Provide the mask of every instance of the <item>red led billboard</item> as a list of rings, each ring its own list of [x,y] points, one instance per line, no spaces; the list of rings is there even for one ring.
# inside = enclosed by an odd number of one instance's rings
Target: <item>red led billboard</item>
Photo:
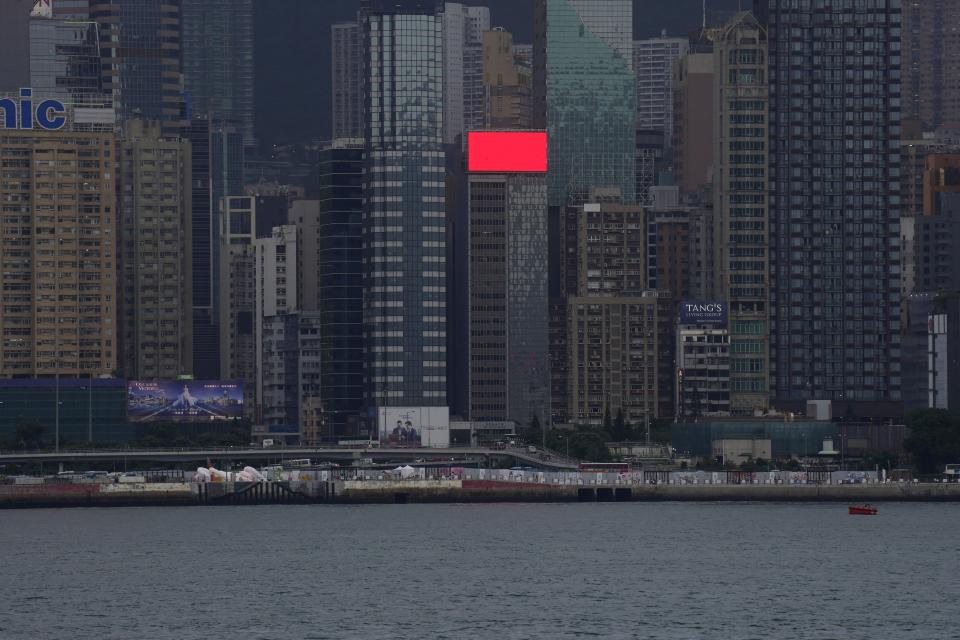
[[[468,172],[514,173],[537,172],[547,172],[547,137],[545,132],[468,132]]]

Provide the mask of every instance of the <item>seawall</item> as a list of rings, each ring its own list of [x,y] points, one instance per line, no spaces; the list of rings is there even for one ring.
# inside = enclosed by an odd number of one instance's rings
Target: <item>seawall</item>
[[[343,504],[432,503],[547,502],[744,501],[877,503],[887,501],[938,502],[960,501],[960,484],[901,483],[840,485],[781,485],[761,484],[723,485],[616,484],[610,485],[565,485],[489,480],[337,481],[322,482],[181,483],[0,485],[0,508],[233,505],[242,504]]]

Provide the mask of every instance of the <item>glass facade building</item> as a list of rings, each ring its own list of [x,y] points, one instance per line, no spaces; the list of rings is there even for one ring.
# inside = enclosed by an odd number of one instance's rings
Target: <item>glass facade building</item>
[[[364,299],[363,303],[365,403],[368,408],[388,406],[446,406],[446,256],[445,157],[442,141],[443,119],[443,58],[442,17],[434,3],[420,0],[370,0],[362,4],[361,21],[363,31],[366,81],[366,163],[363,185],[365,206],[362,230]]]
[[[166,135],[179,135],[183,110],[183,84],[181,66],[181,0],[103,0],[90,5],[90,19],[98,22],[104,88],[112,97],[116,111],[118,125],[137,117],[161,122]]]
[[[209,114],[219,119],[234,123],[238,126],[247,147],[254,146],[254,77],[253,0],[182,0],[182,60],[185,86],[190,114]]]
[[[363,289],[362,236],[363,196],[362,180],[364,160],[363,149],[361,145],[340,145],[320,151],[320,209],[317,227],[317,306],[320,314],[321,340],[320,375],[321,398],[326,421],[332,424],[334,433],[346,435],[354,431],[348,427],[361,410],[363,399]]]
[[[900,347],[899,142],[901,114],[901,0],[876,0],[869,2],[792,2],[757,0],[755,12],[768,29],[769,128],[770,314],[771,322],[770,373],[774,396],[777,402],[830,399],[855,410],[855,403],[901,400]],[[733,326],[732,333],[754,328]]]
[[[546,174],[476,174],[469,177],[470,229],[470,419],[476,421],[513,421],[523,427],[536,415],[542,425],[547,422],[549,406],[548,332],[549,326],[547,288],[548,255]]]
[[[550,139],[548,180],[550,206],[584,202],[593,187],[618,187],[626,203],[635,203],[635,158],[636,82],[633,70],[632,0],[536,0],[534,24],[534,93],[535,127],[546,127]]]
[[[99,104],[103,102],[101,60],[97,24],[92,22],[77,22],[51,18],[32,17],[30,21],[30,84],[36,96],[58,99],[68,104],[79,105]]]

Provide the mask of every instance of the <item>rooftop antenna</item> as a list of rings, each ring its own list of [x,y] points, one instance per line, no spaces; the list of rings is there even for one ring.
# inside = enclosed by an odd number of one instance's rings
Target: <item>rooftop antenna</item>
[[[702,5],[702,28],[705,32],[706,28],[706,0],[703,0]]]

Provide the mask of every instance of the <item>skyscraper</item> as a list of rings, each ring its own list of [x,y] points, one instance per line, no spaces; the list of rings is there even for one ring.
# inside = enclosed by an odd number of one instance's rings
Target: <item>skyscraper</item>
[[[920,120],[930,130],[946,122],[957,121],[960,117],[960,78],[956,72],[960,64],[960,6],[954,0],[902,0],[902,39],[903,95],[904,119]]]
[[[320,383],[322,407],[329,428],[336,434],[357,435],[357,421],[363,402],[363,281],[362,245],[363,191],[362,183],[364,152],[362,141],[356,140],[336,141],[320,153],[320,177],[319,210],[316,220],[316,299],[311,307],[304,300],[303,309],[319,309],[321,320],[321,345]],[[305,246],[310,241],[305,235],[302,239]],[[309,275],[304,273],[301,282],[305,282]],[[294,215],[298,208],[294,202]]]
[[[484,106],[483,81],[483,33],[490,30],[490,8],[479,6],[465,6],[459,3],[447,2],[443,7],[443,140],[445,144],[453,144],[458,136],[463,136],[466,131],[483,128]]]
[[[900,0],[884,0],[868,3],[824,3],[816,8],[766,0],[756,2],[757,14],[767,25],[769,56],[769,131],[770,309],[771,315],[770,374],[775,400],[784,406],[810,399],[832,399],[857,412],[858,403],[900,401],[899,184],[900,86]],[[762,327],[758,321],[743,321],[757,324],[731,328],[741,335]]]
[[[365,401],[368,408],[395,407],[446,406],[446,227],[443,136],[443,45],[442,18],[433,2],[422,0],[366,0],[362,10],[366,88],[366,165],[363,178],[364,216],[362,231],[364,269],[363,282],[363,312],[365,355]]]
[[[182,60],[185,89],[191,114],[208,114],[217,119],[237,124],[247,147],[254,147],[254,85],[253,0],[181,0]]]
[[[637,112],[637,130],[657,130],[663,132],[665,139],[669,141],[673,127],[673,98],[672,94],[673,60],[686,54],[689,49],[689,41],[685,38],[667,38],[664,33],[662,37],[634,41],[633,56],[634,70],[636,74]]]
[[[165,135],[178,136],[182,125],[183,105],[183,81],[180,52],[181,38],[181,0],[104,0],[90,5],[90,19],[98,23],[102,61],[104,90],[111,94],[119,125],[137,117],[161,122]]]
[[[97,23],[86,21],[82,22],[56,18],[32,17],[30,21],[30,85],[35,92],[59,99],[68,104],[94,106],[102,104],[106,97],[102,89],[102,68]]]
[[[193,373],[192,296],[190,219],[191,211],[190,148],[186,140],[163,138],[158,123],[135,120],[129,123],[119,149],[118,168],[120,239],[120,321],[123,375],[131,379],[173,379],[178,376]]]
[[[511,32],[499,28],[483,33],[483,82],[486,105],[485,109],[484,128],[493,129],[530,129],[532,122],[532,80],[530,67],[524,64],[518,59]]]
[[[730,409],[733,414],[748,415],[769,408],[768,358],[769,314],[768,291],[768,195],[766,142],[768,96],[766,31],[749,12],[741,12],[714,33],[713,99],[716,126],[713,147],[713,191],[715,220],[713,277],[715,295],[728,303],[730,336]]]
[[[546,423],[549,411],[548,320],[547,276],[548,270],[546,160],[546,138],[544,134],[524,133],[469,134],[468,154],[482,153],[479,147],[484,137],[497,145],[501,155],[484,166],[473,166],[468,179],[470,232],[469,303],[470,347],[470,419],[476,421],[513,421],[522,428],[535,416],[541,425]],[[512,165],[515,153],[528,144],[534,147],[536,161],[524,166]]]
[[[626,203],[635,202],[635,149],[636,89],[633,69],[632,0],[536,0],[534,19],[534,127],[546,129],[550,140],[548,181],[550,206],[584,202],[593,187],[617,187]]]
[[[363,70],[363,53],[360,26],[357,21],[336,23],[331,26],[331,61],[332,83],[331,97],[332,103],[332,135],[333,139],[352,138],[362,138],[364,129],[363,120],[363,92],[362,88]]]
[[[673,75],[673,124],[672,141],[674,168],[677,182],[682,192],[688,194],[696,192],[701,186],[709,182],[714,141],[713,84],[713,54],[691,52],[674,60]]]

